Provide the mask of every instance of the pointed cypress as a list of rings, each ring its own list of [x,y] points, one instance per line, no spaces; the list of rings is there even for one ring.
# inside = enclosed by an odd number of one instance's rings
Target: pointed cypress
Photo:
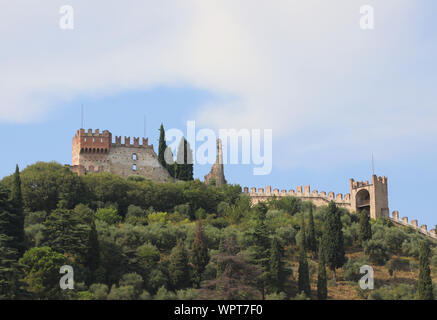
[[[200,287],[202,273],[205,271],[206,266],[209,262],[210,258],[208,253],[208,249],[205,237],[203,231],[201,220],[199,219],[197,224],[196,233],[196,237],[193,243],[191,253],[191,261],[193,268],[193,280],[198,289]]]
[[[284,254],[283,249],[278,239],[275,237],[273,237],[270,255],[269,272],[269,281],[274,292],[278,293],[283,291],[286,274],[284,266],[283,257]]]
[[[11,243],[13,248],[17,250],[20,257],[25,252],[25,245],[24,243],[25,239],[24,228],[24,209],[22,192],[21,185],[21,180],[19,168],[17,163],[16,168],[14,175],[14,179],[11,191],[12,217],[11,222],[9,226],[9,234],[12,238]]]
[[[420,245],[419,258],[419,269],[418,292],[418,298],[421,300],[434,300],[433,293],[433,288],[432,281],[430,273],[429,259],[430,251],[429,245],[427,241],[423,241]]]
[[[327,280],[326,269],[326,265],[323,247],[322,243],[320,241],[319,248],[320,248],[319,253],[318,269],[317,290],[317,295],[319,300],[326,300],[328,292],[327,291]]]
[[[370,222],[370,218],[369,214],[367,210],[363,210],[359,215],[359,228],[360,226],[359,233],[359,241],[362,246],[364,242],[371,239],[372,238],[372,234]]]
[[[323,243],[326,261],[327,265],[333,272],[333,280],[336,281],[336,268],[341,268],[344,264],[346,259],[345,254],[343,238],[342,225],[340,214],[335,203],[331,201],[328,207],[328,211],[325,216],[324,227],[325,227],[323,235]]]
[[[165,138],[165,132],[163,124],[161,122],[160,131],[159,143],[158,154],[158,160],[161,165],[165,168],[167,167],[167,165],[165,161],[165,152],[167,148],[167,146]]]
[[[307,249],[314,253],[317,251],[317,242],[315,234],[315,230],[313,212],[313,207],[311,204],[309,214],[309,221],[307,239]]]
[[[305,248],[301,243],[299,255],[298,280],[298,289],[299,293],[304,292],[306,296],[311,297],[311,291],[309,275],[309,271],[307,258]]]

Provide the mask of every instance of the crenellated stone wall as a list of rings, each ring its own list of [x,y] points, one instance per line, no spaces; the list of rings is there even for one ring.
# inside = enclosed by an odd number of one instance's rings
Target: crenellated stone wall
[[[345,208],[350,210],[350,194],[344,195],[340,193],[336,195],[332,192],[327,193],[323,191],[319,193],[317,190],[313,190],[312,193],[309,185],[305,186],[297,186],[296,191],[292,189],[287,191],[288,190],[281,190],[277,189],[271,190],[271,186],[266,186],[265,190],[264,192],[264,188],[258,188],[252,187],[250,191],[248,187],[244,187],[244,193],[248,194],[251,199],[253,204],[270,199],[274,196],[279,197],[283,197],[290,196],[297,197],[303,200],[313,202],[317,206],[327,205],[331,200],[335,202],[337,206]]]
[[[101,133],[98,129],[93,132],[91,128],[86,133],[84,129],[79,129],[73,139],[72,148],[72,163],[71,170],[81,175],[89,173],[100,172],[110,172],[125,177],[136,175],[160,182],[164,182],[172,180],[168,172],[159,162],[156,154],[153,149],[153,145],[148,145],[148,138],[143,138],[140,145],[140,137],[134,137],[132,141],[130,137],[124,137],[124,144],[122,144],[122,136],[115,136],[115,144],[112,140],[112,135],[107,129]]]
[[[389,217],[390,221],[392,221],[395,225],[402,226],[406,226],[411,227],[417,230],[421,233],[435,239],[437,239],[436,229],[427,230],[427,225],[424,224],[419,227],[419,225],[418,220],[411,220],[411,224],[409,224],[408,219],[409,221],[408,217],[402,217],[402,219],[399,218],[399,211],[393,211],[391,217]]]
[[[371,181],[356,181],[350,178],[350,192],[344,195],[341,193],[336,194],[333,192],[320,192],[316,190],[311,191],[310,185],[296,187],[296,191],[292,189],[288,190],[280,190],[276,188],[272,190],[271,185],[264,188],[253,188],[244,187],[243,192],[249,195],[253,204],[255,204],[275,197],[279,198],[289,196],[297,197],[305,201],[310,201],[316,206],[328,205],[330,201],[334,201],[337,206],[347,209],[350,213],[366,210],[369,212],[371,218],[385,217],[389,219],[397,226],[409,226],[417,230],[421,233],[437,240],[435,228],[428,231],[426,225],[419,225],[418,220],[412,220],[410,225],[406,216],[400,219],[398,211],[393,211],[392,216],[389,216],[388,197],[388,181],[387,177],[379,177],[373,175]]]

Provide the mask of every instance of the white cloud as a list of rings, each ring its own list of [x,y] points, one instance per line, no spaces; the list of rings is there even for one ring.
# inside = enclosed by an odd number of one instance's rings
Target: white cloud
[[[414,51],[411,24],[406,24],[413,2],[404,0],[366,1],[375,7],[375,31],[362,31],[359,27],[361,1],[344,0],[332,2],[324,0],[286,1],[191,0],[179,1],[130,1],[122,4],[118,1],[77,1],[72,2],[75,13],[75,31],[62,31],[58,27],[60,0],[38,4],[31,1],[8,2],[0,12],[2,48],[0,63],[0,121],[28,122],[42,117],[55,105],[83,94],[101,95],[133,89],[144,89],[159,85],[186,85],[208,90],[223,98],[206,104],[194,115],[201,124],[218,128],[272,128],[277,142],[287,146],[280,152],[287,155],[274,164],[285,165],[321,161],[316,155],[326,151],[326,162],[337,161],[339,153],[346,160],[371,150],[379,150],[384,158],[405,149],[405,138],[410,138],[411,148],[415,146],[414,137],[436,135],[431,122],[436,120],[435,95],[417,79],[408,79],[399,69],[425,53]],[[329,153],[327,146],[336,150]],[[417,96],[423,97],[418,105]],[[389,154],[386,144],[392,147]]]

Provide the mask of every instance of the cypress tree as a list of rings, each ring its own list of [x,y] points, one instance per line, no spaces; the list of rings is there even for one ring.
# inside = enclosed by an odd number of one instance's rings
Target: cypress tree
[[[165,152],[167,148],[167,146],[165,138],[165,132],[163,124],[161,122],[160,131],[159,143],[158,154],[158,160],[161,165],[165,168],[167,167],[167,164],[165,160]]]
[[[313,207],[312,205],[310,206],[309,219],[308,231],[307,240],[307,248],[314,253],[317,251],[317,242],[315,234],[315,230],[313,212]]]
[[[100,258],[100,249],[96,227],[94,220],[91,223],[91,228],[89,233],[88,246],[87,254],[86,259],[86,264],[93,273],[99,266]]]
[[[334,283],[336,280],[336,268],[342,267],[345,261],[345,255],[343,238],[341,218],[340,217],[340,213],[333,201],[331,201],[328,207],[328,211],[325,217],[324,226],[325,224],[325,229],[323,235],[323,243],[326,261],[327,265],[333,272],[333,277]]]
[[[11,191],[12,216],[11,217],[9,235],[12,237],[11,242],[13,248],[16,249],[20,257],[21,257],[25,250],[25,246],[24,241],[25,241],[24,226],[24,209],[21,185],[20,171],[18,165],[16,165],[16,169],[14,175],[14,179]]]
[[[184,247],[184,242],[180,239],[177,244],[175,248],[173,248],[172,252],[169,259],[169,265],[168,269],[171,282],[173,289],[181,289],[185,288],[189,286],[191,281],[190,280],[189,260],[188,255]]]
[[[253,240],[254,244],[251,248],[253,253],[253,257],[255,261],[260,268],[262,272],[259,278],[259,283],[262,296],[263,301],[265,297],[265,292],[266,282],[268,275],[270,251],[270,246],[271,244],[269,236],[269,232],[266,224],[265,223],[267,208],[264,203],[260,203],[255,206],[256,219],[254,229],[252,235]]]
[[[298,289],[299,293],[303,292],[307,295],[305,296],[311,297],[311,292],[309,275],[309,271],[307,258],[305,248],[301,243],[299,255],[298,280]]]
[[[319,251],[318,271],[317,288],[317,295],[319,300],[326,300],[328,292],[327,291],[327,280],[326,269],[326,265],[323,247],[322,243],[320,240]]]
[[[176,178],[180,180],[187,181],[193,180],[193,152],[191,149],[189,144],[185,138],[182,138],[178,147],[177,158],[177,163]]]
[[[430,273],[429,259],[430,251],[429,245],[427,241],[423,241],[420,245],[419,258],[419,269],[418,292],[418,298],[421,300],[433,300],[433,288],[432,281]]]
[[[193,280],[198,289],[200,287],[202,273],[205,271],[206,266],[209,262],[210,258],[208,253],[208,249],[205,237],[203,231],[201,220],[199,219],[197,224],[196,233],[196,237],[193,243],[191,255],[191,261],[193,268]]]
[[[12,226],[15,216],[13,213],[13,208],[9,199],[9,190],[5,188],[0,183],[0,299],[14,299],[16,294],[18,291],[18,283],[17,279],[18,269],[18,264],[17,262],[20,256],[16,247],[16,241],[12,236]]]
[[[18,255],[17,250],[8,246],[10,242],[10,238],[3,234],[0,234],[0,300],[7,300],[14,299],[19,290],[17,275],[19,271],[17,259]]]
[[[359,230],[359,240],[361,245],[363,245],[363,241],[364,242],[371,239],[372,238],[372,234],[370,222],[370,218],[369,214],[367,210],[363,210],[359,215],[359,225],[360,229]]]
[[[272,241],[271,251],[270,254],[269,272],[270,278],[269,276],[269,281],[273,290],[277,293],[283,291],[284,284],[286,273],[284,267],[283,258],[284,252],[283,254],[283,249],[278,239],[275,237]]]
[[[301,227],[300,232],[300,241],[299,245],[305,246],[304,247],[306,251],[307,248],[307,239],[305,225],[304,216],[302,215]]]

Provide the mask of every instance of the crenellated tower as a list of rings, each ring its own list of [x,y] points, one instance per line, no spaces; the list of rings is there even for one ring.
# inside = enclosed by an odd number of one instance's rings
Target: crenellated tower
[[[388,194],[388,190],[387,177],[377,177],[376,175],[372,175],[371,182],[367,181],[356,181],[350,178],[351,211],[359,212],[366,209],[369,213],[371,218],[375,219],[379,217],[389,217]]]

